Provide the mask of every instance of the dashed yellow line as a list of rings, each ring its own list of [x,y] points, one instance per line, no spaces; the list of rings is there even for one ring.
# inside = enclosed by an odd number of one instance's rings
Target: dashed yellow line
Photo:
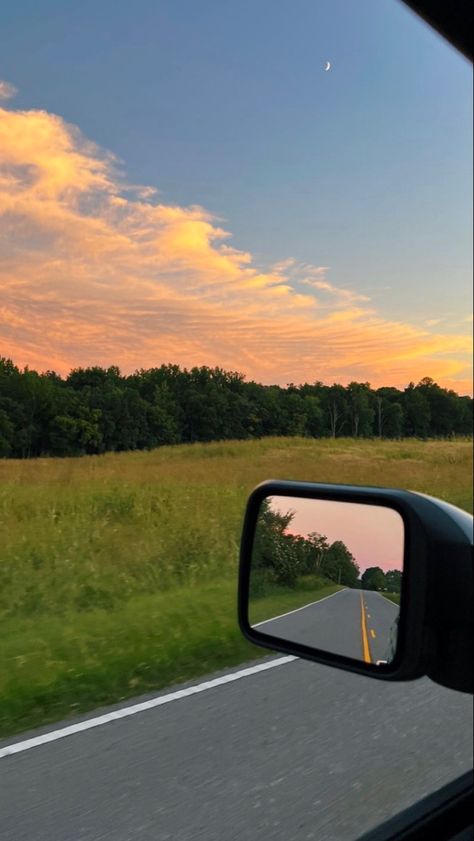
[[[371,629],[370,632],[372,638],[375,638],[376,637],[376,633],[374,629]]]
[[[363,598],[362,599],[362,593],[360,594],[361,610],[361,626],[362,640],[363,658],[364,662],[369,663],[373,662],[370,653],[369,642],[367,632],[365,613]]]

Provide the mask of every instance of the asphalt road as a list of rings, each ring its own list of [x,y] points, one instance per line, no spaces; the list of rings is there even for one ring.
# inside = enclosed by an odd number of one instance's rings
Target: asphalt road
[[[322,600],[258,624],[259,630],[280,638],[305,644],[368,662],[374,662],[379,659],[387,659],[391,627],[399,613],[399,607],[376,592],[348,588]]]
[[[0,759],[0,840],[7,841],[221,841],[291,840],[344,841],[353,838],[467,770],[472,764],[472,698],[436,686],[426,679],[410,684],[389,684],[294,659],[278,666],[129,717]]]

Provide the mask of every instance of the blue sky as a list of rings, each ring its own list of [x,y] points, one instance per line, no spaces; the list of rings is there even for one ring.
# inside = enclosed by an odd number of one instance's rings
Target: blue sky
[[[298,264],[325,266],[330,283],[368,296],[381,315],[421,325],[438,320],[446,335],[464,330],[470,310],[472,203],[472,72],[469,64],[396,0],[238,0],[186,0],[78,3],[43,0],[39,2],[6,3],[3,8],[0,75],[18,88],[14,109],[42,109],[78,126],[84,135],[120,157],[128,182],[157,186],[160,200],[169,205],[201,205],[221,220],[234,248],[249,251],[262,269],[292,257]],[[333,63],[330,72],[324,72],[325,61]],[[292,281],[298,289],[298,272]]]

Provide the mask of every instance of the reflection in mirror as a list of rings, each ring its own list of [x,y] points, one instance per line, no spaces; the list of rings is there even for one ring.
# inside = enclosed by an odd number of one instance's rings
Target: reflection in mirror
[[[259,512],[252,553],[249,589],[249,623],[259,631],[287,641],[306,645],[366,662],[381,664],[393,661],[396,649],[404,554],[404,523],[399,513],[385,506],[319,499],[273,496],[263,500]]]

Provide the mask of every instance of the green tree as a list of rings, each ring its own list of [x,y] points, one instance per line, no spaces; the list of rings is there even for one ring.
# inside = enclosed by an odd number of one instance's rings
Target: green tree
[[[306,419],[306,434],[311,437],[315,438],[323,436],[324,428],[323,411],[320,399],[314,395],[306,395],[303,400]]]
[[[403,434],[404,414],[402,404],[403,394],[398,389],[386,387],[381,387],[375,392],[374,397],[375,424],[376,432],[379,438],[401,438]]]
[[[386,572],[385,576],[387,589],[391,592],[396,593],[401,593],[402,577],[402,571],[395,569]]]
[[[430,434],[436,436],[448,437],[453,435],[458,429],[458,419],[459,415],[458,404],[460,398],[453,392],[442,388],[429,377],[425,377],[418,384],[416,388],[419,393],[423,395],[426,399],[430,409]]]
[[[4,409],[0,409],[0,457],[4,458],[11,455],[15,429],[14,425],[9,418],[7,413]]]
[[[58,415],[52,420],[50,428],[50,453],[57,456],[93,454],[101,451],[102,438],[99,427],[101,413],[97,410],[85,411],[79,406],[79,411],[82,416]]]
[[[424,438],[428,437],[430,433],[431,417],[430,405],[425,395],[410,382],[404,393],[405,434],[409,436],[414,436]]]
[[[308,565],[307,572],[319,573],[322,572],[322,565],[329,548],[327,537],[316,532],[310,532],[306,539]]]
[[[292,436],[303,436],[306,434],[307,422],[307,406],[306,402],[302,397],[298,390],[292,384],[284,392],[282,396],[282,401],[283,405],[285,434]]]
[[[264,499],[260,508],[252,555],[252,579],[258,582],[263,579],[287,586],[294,586],[298,573],[294,552],[292,550],[292,537],[285,533],[294,516],[294,512],[281,513],[272,509],[270,500]]]
[[[361,577],[362,588],[366,590],[373,590],[378,591],[387,589],[386,577],[383,571],[380,567],[369,567],[364,572]]]
[[[343,430],[347,415],[347,407],[346,392],[342,385],[335,384],[326,389],[326,399],[327,411],[329,419],[330,433],[333,438],[337,437]]]
[[[455,430],[457,434],[466,435],[472,435],[473,431],[473,399],[467,395],[459,396],[453,393],[456,401],[456,423]]]
[[[359,568],[353,556],[345,544],[341,541],[335,541],[324,552],[320,568],[323,575],[331,580],[348,587],[355,587],[359,576]]]
[[[353,437],[370,437],[373,433],[374,410],[371,401],[371,391],[369,383],[365,383],[351,382],[347,387],[346,391],[348,410],[351,422],[352,433]]]

